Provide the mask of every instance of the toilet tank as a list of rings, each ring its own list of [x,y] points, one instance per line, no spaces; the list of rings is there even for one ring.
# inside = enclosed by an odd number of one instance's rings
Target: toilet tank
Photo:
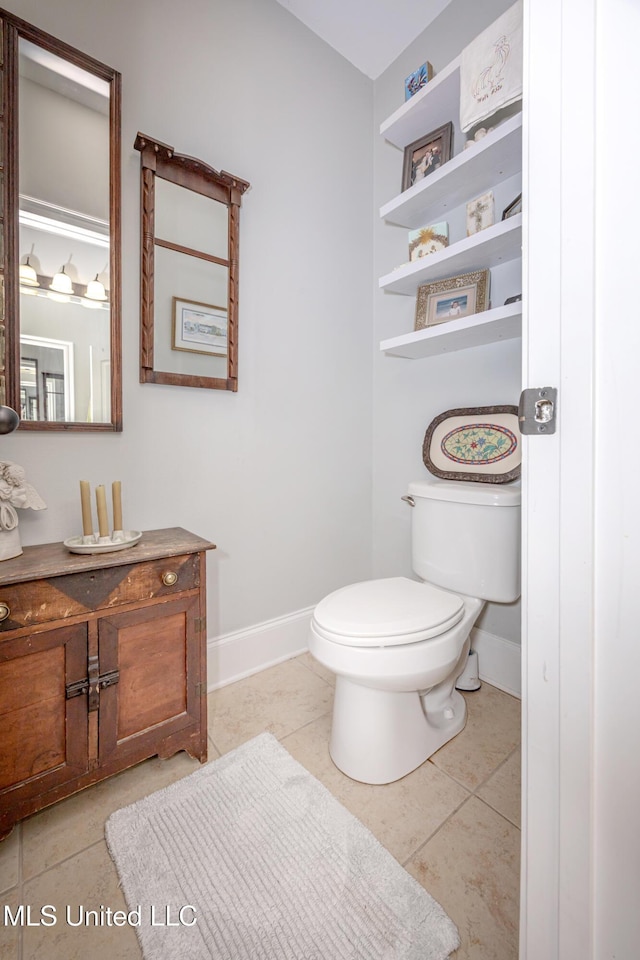
[[[520,594],[520,513],[521,493],[519,481],[505,484],[439,480],[434,477],[409,483],[408,492],[415,505],[412,511],[412,568],[422,580],[468,596],[504,603],[516,600]]]

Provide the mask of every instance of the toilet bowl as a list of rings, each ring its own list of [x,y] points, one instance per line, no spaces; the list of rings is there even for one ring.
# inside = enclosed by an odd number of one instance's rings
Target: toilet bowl
[[[335,765],[353,779],[377,785],[398,780],[423,762],[464,727],[467,712],[464,698],[454,689],[456,679],[463,670],[468,653],[470,631],[484,604],[482,600],[460,596],[426,583],[403,578],[391,578],[354,584],[330,594],[317,607],[312,618],[309,648],[314,657],[337,676],[329,751]]]
[[[355,583],[332,592],[318,604],[311,619],[309,650],[319,662],[337,675],[329,750],[335,765],[352,779],[372,784],[390,783],[408,774],[465,727],[466,703],[454,684],[464,670],[469,652],[471,631],[487,600],[510,603],[519,596],[520,484],[502,485],[456,481],[423,480],[410,483],[408,501],[412,506],[412,567],[421,580],[397,577]]]

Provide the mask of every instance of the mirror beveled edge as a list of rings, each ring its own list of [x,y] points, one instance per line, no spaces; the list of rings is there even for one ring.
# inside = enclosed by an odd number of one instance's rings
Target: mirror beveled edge
[[[110,145],[109,152],[110,298],[111,422],[20,421],[20,430],[122,432],[121,259],[121,76],[119,72],[12,14],[0,8],[0,25],[2,32],[0,74],[4,95],[1,169],[4,175],[3,196],[3,214],[0,218],[0,227],[4,235],[4,256],[1,265],[4,294],[0,318],[0,402],[20,410],[20,301],[18,271],[19,263],[19,145],[18,120],[18,45],[20,38],[26,39],[106,81],[110,85],[109,111]]]
[[[238,388],[238,279],[239,257],[239,211],[243,194],[250,186],[249,182],[224,171],[218,171],[201,160],[176,153],[174,148],[139,132],[133,147],[141,153],[141,308],[140,381],[164,384],[224,390],[236,392]],[[225,204],[228,209],[228,362],[226,378],[166,372],[154,369],[154,278],[155,244],[155,180],[156,176]]]

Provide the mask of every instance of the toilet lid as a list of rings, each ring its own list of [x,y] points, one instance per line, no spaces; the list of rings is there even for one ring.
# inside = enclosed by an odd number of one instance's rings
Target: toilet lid
[[[314,612],[314,623],[323,630],[335,635],[338,642],[353,645],[372,645],[371,641],[378,641],[379,646],[413,642],[438,636],[452,627],[462,618],[464,607],[462,598],[430,584],[398,577],[356,583],[333,592],[320,602]]]

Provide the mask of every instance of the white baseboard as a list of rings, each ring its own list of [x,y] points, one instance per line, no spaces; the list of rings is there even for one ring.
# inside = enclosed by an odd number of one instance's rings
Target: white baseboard
[[[222,687],[305,652],[308,648],[309,624],[314,607],[310,607],[299,611],[208,640],[207,686],[209,691]],[[521,648],[519,644],[475,628],[472,632],[472,647],[478,654],[480,679],[510,694],[521,698]]]
[[[499,637],[480,629],[472,629],[471,640],[471,648],[478,653],[479,674],[480,678],[490,684],[514,696],[521,698],[521,645]]]
[[[209,692],[291,658],[307,650],[310,619],[314,608],[310,607],[299,611],[208,640],[207,685]]]

